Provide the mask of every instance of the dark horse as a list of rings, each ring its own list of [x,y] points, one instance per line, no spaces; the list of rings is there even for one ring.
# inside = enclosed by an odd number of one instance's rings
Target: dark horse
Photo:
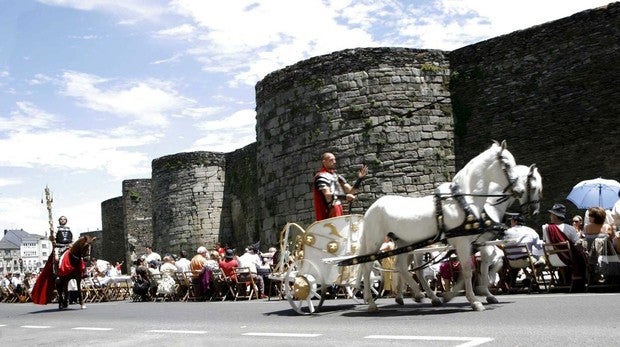
[[[58,266],[57,277],[55,282],[59,307],[61,310],[68,307],[68,283],[71,279],[75,279],[77,284],[79,301],[81,309],[84,309],[83,298],[81,290],[80,291],[82,278],[86,265],[84,259],[84,257],[90,256],[91,243],[95,240],[95,237],[86,236],[82,236],[60,257]]]

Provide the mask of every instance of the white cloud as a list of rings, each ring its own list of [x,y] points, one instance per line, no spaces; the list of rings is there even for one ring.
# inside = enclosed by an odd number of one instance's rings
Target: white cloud
[[[98,0],[36,0],[47,5],[71,8],[86,11],[100,10],[106,12],[114,14],[125,19],[120,23],[132,23],[138,20],[155,20],[160,18],[160,16],[166,12],[164,4],[160,1],[156,0],[126,0],[120,1]]]
[[[238,111],[229,116],[222,119],[209,121],[205,121],[198,124],[198,128],[208,131],[230,130],[235,129],[244,129],[250,127],[254,127],[256,123],[256,115],[255,111],[250,109]]]
[[[181,39],[189,37],[189,36],[195,32],[195,27],[189,24],[183,24],[172,28],[165,29],[157,31],[157,35],[164,36],[168,36],[176,38],[181,38]]]
[[[218,120],[206,121],[202,122],[197,125],[205,134],[202,138],[198,139],[189,150],[194,151],[199,150],[203,150],[221,152],[229,152],[247,145],[256,141],[255,128],[256,121],[255,120],[256,115],[254,110],[250,109],[246,109],[234,113],[228,117]]]
[[[187,108],[183,110],[182,115],[185,116],[189,117],[193,119],[199,119],[215,115],[222,111],[225,108],[217,106],[212,107],[189,108]]]
[[[42,235],[49,229],[49,225],[45,217],[46,215],[45,208],[41,203],[40,198],[26,197],[13,198],[11,197],[3,197],[0,200],[0,221],[17,221],[13,223],[5,223],[2,227],[5,229],[23,229],[28,232]]]
[[[22,132],[33,129],[40,129],[47,128],[52,124],[56,122],[56,117],[53,115],[41,110],[31,103],[22,101],[16,103],[17,110],[12,111],[10,117],[6,119],[0,117],[1,120],[0,125],[0,130],[11,132]]]
[[[21,179],[9,178],[0,178],[0,187],[4,187],[9,186],[21,184],[23,182]]]
[[[141,146],[155,142],[158,137],[154,135],[130,136],[117,137],[113,135],[101,134],[89,131],[72,130],[64,131],[56,130],[52,131],[33,133],[27,131],[12,134],[5,138],[0,140],[0,152],[4,153],[0,160],[0,166],[31,168],[38,167],[45,167],[66,170],[74,173],[91,170],[96,170],[105,172],[117,179],[135,175],[150,175],[150,158],[145,153],[123,149]]]
[[[184,54],[177,53],[173,55],[170,58],[153,61],[151,64],[153,65],[166,64],[164,63],[178,62],[183,55]]]
[[[343,48],[377,45],[361,23],[367,24],[373,20],[372,13],[380,7],[376,5],[357,6],[346,13],[343,12],[349,2],[326,2],[313,0],[300,2],[263,2],[245,1],[223,2],[201,2],[180,0],[175,2],[178,12],[191,18],[195,21],[197,29],[197,38],[201,40],[194,49],[187,50],[203,65],[204,72],[235,72],[230,86],[245,85],[253,85],[268,73],[311,56],[329,53]],[[342,20],[351,26],[343,25]],[[357,21],[353,20],[357,14]]]
[[[35,77],[27,81],[28,84],[31,85],[41,85],[46,83],[53,82],[53,79],[50,77],[44,74],[35,74]]]
[[[184,107],[194,104],[193,100],[181,96],[175,91],[170,83],[157,80],[139,81],[116,85],[108,86],[112,81],[90,74],[68,71],[63,74],[63,94],[73,97],[79,100],[81,106],[101,112],[105,112],[117,116],[131,117],[136,124],[157,127],[165,127],[169,124],[167,113],[175,112]]]
[[[0,221],[19,221],[17,222],[6,222],[2,225],[4,229],[22,229],[30,233],[42,235],[46,233],[49,235],[49,223],[48,216],[45,204],[41,202],[40,197],[20,197],[16,198],[8,197],[3,197],[0,201]],[[76,239],[80,232],[101,229],[101,201],[92,200],[75,204],[68,204],[60,206],[56,204],[53,205],[54,221],[54,226],[57,226],[57,211],[62,211],[62,214],[68,216],[70,226]]]

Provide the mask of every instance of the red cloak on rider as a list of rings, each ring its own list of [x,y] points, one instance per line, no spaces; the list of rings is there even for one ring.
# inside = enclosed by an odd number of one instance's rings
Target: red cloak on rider
[[[55,277],[53,273],[54,253],[53,251],[49,257],[42,271],[38,276],[31,293],[31,297],[34,304],[45,305],[49,303],[53,300],[55,285]]]

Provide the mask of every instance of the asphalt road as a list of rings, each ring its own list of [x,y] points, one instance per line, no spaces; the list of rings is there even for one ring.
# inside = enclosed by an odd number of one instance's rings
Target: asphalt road
[[[254,300],[249,302],[156,302],[136,303],[128,301],[91,304],[83,311],[76,304],[63,311],[58,311],[55,305],[42,306],[31,304],[0,304],[0,346],[133,346],[138,345],[161,346],[200,346],[204,345],[231,346],[375,346],[379,345],[442,346],[616,346],[620,340],[620,293],[590,293],[586,294],[556,294],[508,295],[498,296],[499,304],[485,304],[486,311],[473,312],[463,296],[441,307],[432,307],[428,301],[418,304],[408,299],[403,306],[398,306],[390,299],[378,299],[380,311],[375,314],[366,313],[366,306],[349,299],[326,300],[321,311],[310,316],[301,316],[294,312],[287,301]]]

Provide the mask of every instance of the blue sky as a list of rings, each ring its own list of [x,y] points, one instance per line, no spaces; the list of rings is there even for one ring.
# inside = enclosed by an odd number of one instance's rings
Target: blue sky
[[[120,195],[123,179],[150,178],[152,160],[165,155],[198,150],[229,152],[255,141],[255,84],[269,73],[308,58],[348,48],[387,46],[452,50],[493,37],[565,17],[584,10],[606,5],[612,1],[582,0],[410,0],[268,0],[245,1],[161,0],[0,0],[0,229],[20,229],[42,235],[48,228],[46,206],[40,202],[47,184],[54,196],[53,211],[55,227],[59,215],[66,215],[74,233],[101,229],[100,202]]]

